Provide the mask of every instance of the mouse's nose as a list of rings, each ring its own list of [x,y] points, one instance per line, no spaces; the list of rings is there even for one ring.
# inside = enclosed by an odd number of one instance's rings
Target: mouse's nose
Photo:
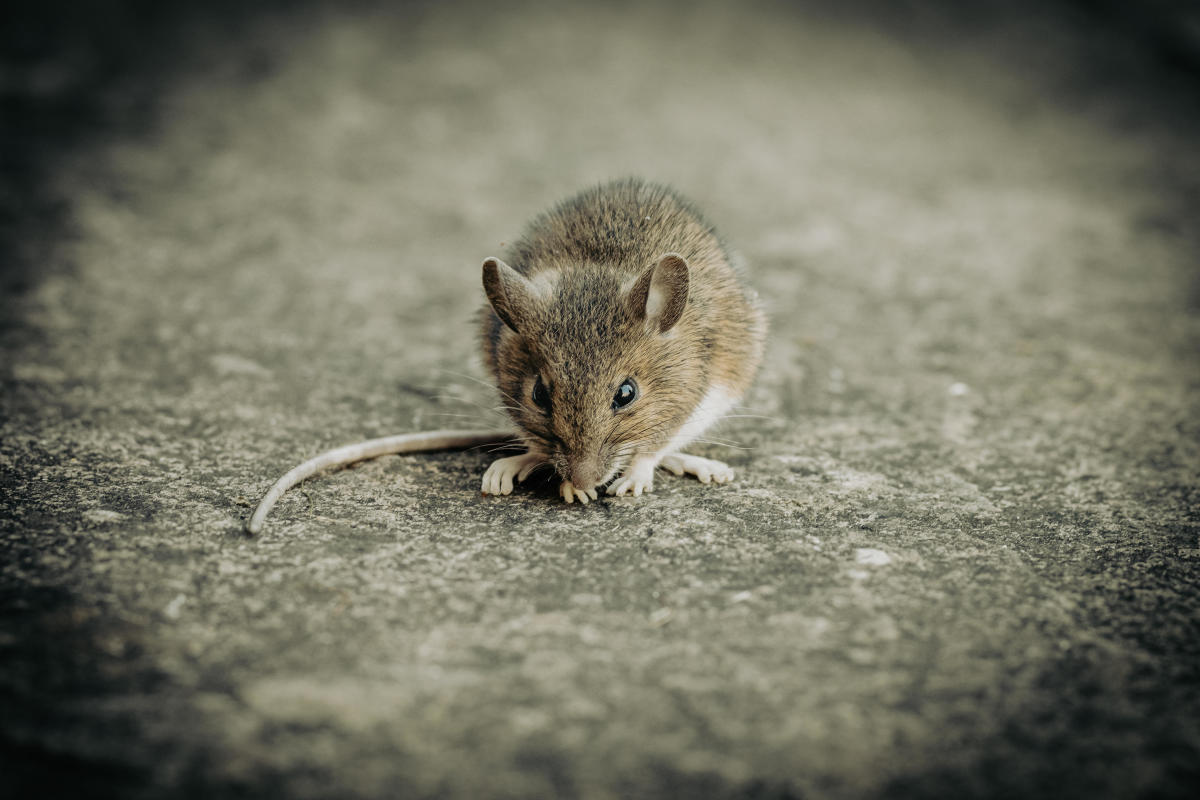
[[[569,471],[569,479],[572,485],[579,489],[590,489],[595,487],[599,483],[601,475],[599,467],[594,462],[590,461],[579,462],[573,465]]]

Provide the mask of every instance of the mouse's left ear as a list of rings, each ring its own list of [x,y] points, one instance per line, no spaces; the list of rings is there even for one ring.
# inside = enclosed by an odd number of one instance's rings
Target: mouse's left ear
[[[641,275],[628,293],[626,301],[635,318],[644,318],[651,327],[661,333],[667,332],[678,322],[686,306],[689,286],[689,268],[685,259],[677,253],[667,253]]]

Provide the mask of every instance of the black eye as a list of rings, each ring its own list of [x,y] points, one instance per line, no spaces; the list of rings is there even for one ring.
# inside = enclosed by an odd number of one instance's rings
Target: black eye
[[[637,398],[637,386],[632,378],[625,380],[620,386],[613,397],[612,408],[617,410],[628,405]]]
[[[548,413],[550,409],[550,396],[539,375],[536,379],[532,392],[532,399],[535,404],[544,411]]]

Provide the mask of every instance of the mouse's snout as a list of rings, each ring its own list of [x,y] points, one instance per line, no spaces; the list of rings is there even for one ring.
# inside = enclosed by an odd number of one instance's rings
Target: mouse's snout
[[[584,459],[573,460],[569,463],[566,477],[574,487],[581,489],[592,489],[600,483],[602,477],[601,466],[596,458],[582,458]]]

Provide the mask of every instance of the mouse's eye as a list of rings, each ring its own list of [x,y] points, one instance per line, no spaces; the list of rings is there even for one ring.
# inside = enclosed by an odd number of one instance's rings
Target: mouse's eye
[[[612,407],[614,411],[627,406],[637,398],[638,394],[636,382],[632,378],[628,378],[622,383],[617,390],[613,398]]]
[[[550,394],[544,385],[540,376],[536,378],[532,393],[532,401],[545,412],[549,413],[550,407]]]

